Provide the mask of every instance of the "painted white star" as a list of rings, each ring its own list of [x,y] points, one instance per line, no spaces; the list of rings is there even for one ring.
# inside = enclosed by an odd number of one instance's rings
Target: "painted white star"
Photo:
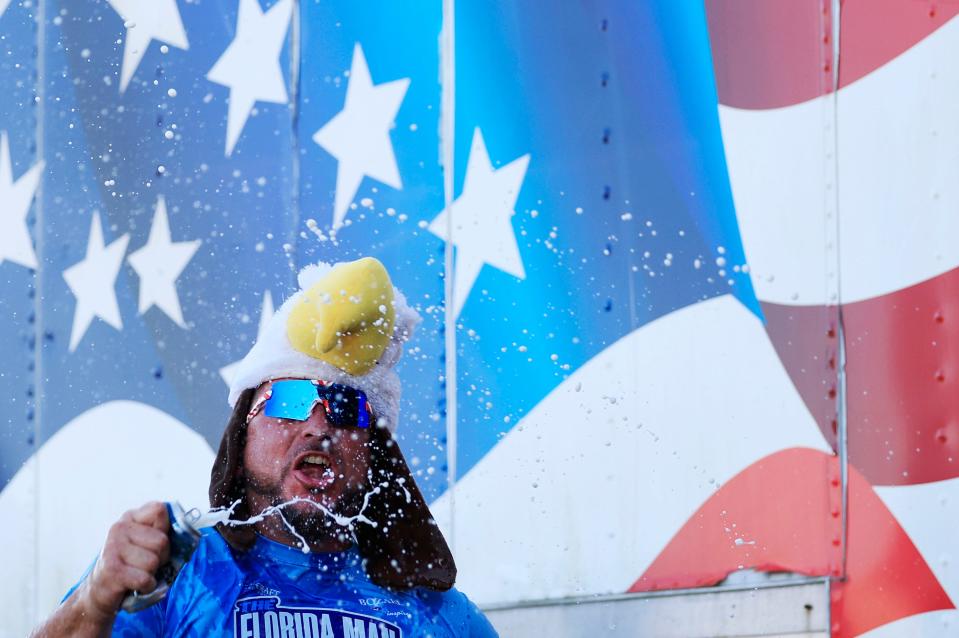
[[[449,217],[452,213],[452,242],[456,248],[454,272],[454,316],[458,316],[484,264],[488,264],[521,279],[525,279],[525,272],[510,218],[515,214],[514,207],[529,163],[530,155],[525,155],[498,169],[493,168],[481,133],[478,127],[474,132],[462,193],[451,205],[451,209],[445,209],[430,223],[429,230],[442,239],[449,241]]]
[[[164,197],[159,196],[156,210],[147,244],[129,256],[128,261],[140,277],[139,304],[138,311],[142,315],[151,307],[155,305],[182,328],[186,328],[176,288],[176,281],[200,246],[201,240],[178,242],[172,242]]]
[[[265,332],[267,326],[274,313],[274,309],[270,291],[266,290],[263,296],[263,302],[256,341],[259,341]],[[242,361],[242,359],[223,367],[219,370],[221,377],[229,387]]]
[[[279,59],[292,15],[293,0],[281,0],[265,13],[261,10],[258,0],[239,0],[236,33],[234,39],[206,76],[211,81],[230,88],[225,155],[230,156],[253,107],[257,101],[284,104],[288,102],[288,95]]]
[[[6,260],[34,269],[38,266],[26,220],[29,209],[40,181],[44,165],[42,161],[35,164],[14,183],[12,175],[12,164],[7,133],[3,132],[0,136],[0,229],[0,264]]]
[[[349,82],[343,109],[313,135],[313,140],[338,160],[333,228],[338,228],[342,223],[365,175],[397,189],[403,188],[390,138],[391,129],[410,82],[408,77],[374,86],[366,60],[360,45],[355,43]]]
[[[120,78],[120,92],[124,92],[153,39],[185,50],[189,49],[189,45],[180,14],[175,0],[107,0],[124,21],[126,32]]]
[[[105,248],[99,215],[94,212],[85,259],[63,271],[63,276],[77,300],[72,329],[69,350],[74,351],[90,325],[94,317],[99,317],[118,330],[123,329],[115,291],[115,283],[129,240],[129,235],[125,234]]]
[[[0,17],[1,17],[8,7],[10,3],[10,0],[0,0]]]

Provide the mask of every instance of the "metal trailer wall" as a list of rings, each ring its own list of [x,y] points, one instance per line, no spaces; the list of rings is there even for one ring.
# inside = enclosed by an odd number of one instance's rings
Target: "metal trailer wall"
[[[0,224],[0,375],[9,405],[0,433],[0,542],[12,550],[1,586],[0,636],[23,636],[92,562],[110,520],[144,500],[162,498],[202,506],[214,448],[228,413],[225,380],[256,337],[258,327],[294,288],[299,266],[374,254],[425,318],[404,359],[400,443],[458,558],[460,588],[486,608],[503,635],[647,635],[948,636],[954,631],[957,574],[950,539],[956,473],[955,310],[957,142],[959,3],[919,0],[722,0],[633,3],[320,2],[297,0],[13,0],[0,3]]]

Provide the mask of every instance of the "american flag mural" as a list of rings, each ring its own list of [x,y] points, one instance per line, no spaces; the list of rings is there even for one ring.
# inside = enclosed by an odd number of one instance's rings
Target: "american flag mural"
[[[377,256],[425,320],[403,359],[400,444],[457,557],[460,589],[483,606],[536,604],[768,580],[783,575],[829,581],[829,636],[954,636],[959,583],[952,529],[959,518],[958,267],[959,261],[959,4],[951,0],[842,0],[520,3],[273,0],[0,0],[0,379],[7,401],[0,427],[0,541],[9,549],[0,586],[0,636],[21,636],[50,611],[95,557],[108,524],[126,509],[153,498],[204,506],[214,448],[229,414],[226,381],[305,264]]]

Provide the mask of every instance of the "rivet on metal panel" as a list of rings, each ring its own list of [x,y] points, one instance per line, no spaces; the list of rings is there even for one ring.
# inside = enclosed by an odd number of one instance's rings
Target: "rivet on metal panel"
[[[941,383],[945,381],[945,375],[943,371],[940,370],[935,373],[935,380]]]
[[[938,311],[936,313],[935,311],[933,318],[936,323],[940,324],[944,323],[944,317],[942,313]]]
[[[608,84],[609,80],[609,73],[604,71],[601,75],[601,86],[605,88]]]
[[[601,22],[601,31],[606,32],[608,29],[608,20],[604,18]]]
[[[611,190],[610,186],[606,185],[603,190],[603,194],[602,196],[604,200],[609,200],[611,195]]]

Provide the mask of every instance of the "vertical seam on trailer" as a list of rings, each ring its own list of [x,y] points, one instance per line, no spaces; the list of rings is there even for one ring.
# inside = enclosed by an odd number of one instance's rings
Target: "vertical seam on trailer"
[[[445,345],[447,472],[447,490],[449,494],[449,528],[450,544],[455,553],[456,542],[455,525],[455,485],[457,478],[457,440],[456,329],[454,276],[453,243],[453,200],[455,169],[455,0],[443,0],[442,11],[441,56],[441,147],[443,170],[444,207],[447,212],[446,251],[444,256],[445,328]]]
[[[297,279],[299,244],[297,231],[301,218],[300,183],[300,175],[301,163],[299,141],[299,131],[301,80],[301,39],[300,0],[294,0],[292,7],[290,46],[290,110],[291,144],[292,157],[291,164],[291,186],[290,190],[292,223],[292,242],[294,249],[287,259],[292,259],[291,275],[294,287]]]
[[[847,423],[846,360],[845,335],[841,289],[841,229],[839,203],[840,178],[839,159],[839,122],[838,113],[840,68],[841,0],[831,0],[830,13],[832,17],[830,24],[830,34],[832,46],[831,84],[832,98],[832,138],[831,143],[833,156],[832,175],[834,186],[832,194],[836,277],[835,286],[836,298],[838,355],[837,360],[837,403],[836,407],[837,429],[837,451],[839,455],[841,492],[841,575],[845,579],[848,553],[848,498],[849,492],[848,469],[848,428]]]
[[[44,223],[43,209],[44,179],[41,174],[35,198],[35,219],[34,230],[37,259],[37,267],[34,273],[34,310],[35,314],[34,343],[34,442],[33,557],[34,572],[33,585],[33,609],[34,621],[39,622],[39,511],[40,507],[39,498],[40,469],[38,451],[41,445],[43,406],[43,365],[41,353],[43,345],[43,297],[42,290],[44,255],[43,233]],[[37,122],[35,132],[37,161],[43,161],[44,157],[45,77],[45,44],[46,0],[40,0],[36,3],[37,11],[35,18],[37,26],[36,47],[36,86]]]

